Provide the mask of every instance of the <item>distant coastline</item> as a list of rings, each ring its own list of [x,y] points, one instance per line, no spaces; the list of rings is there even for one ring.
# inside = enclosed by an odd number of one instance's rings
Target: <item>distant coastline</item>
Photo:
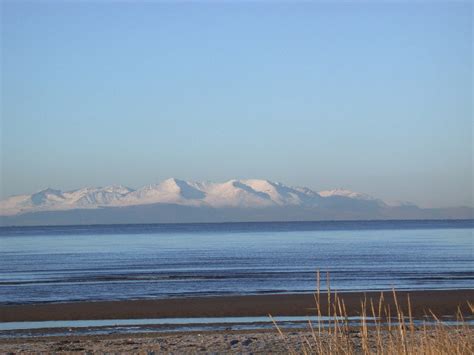
[[[392,222],[397,229],[430,228],[474,228],[474,218],[403,219],[359,219],[305,220],[271,221],[273,220],[255,221],[227,221],[205,222],[159,222],[143,223],[139,222],[133,223],[96,223],[46,224],[6,224],[4,220],[5,216],[0,216],[0,235],[16,229],[25,231],[34,230],[37,228],[48,229],[48,233],[68,233],[69,227],[75,233],[81,232],[76,229],[78,228],[84,231],[84,227],[97,228],[102,229],[113,228],[115,233],[121,233],[121,231],[134,230],[132,231],[139,234],[141,229],[143,233],[149,233],[151,228],[154,232],[166,231],[167,232],[174,230],[179,232],[188,230],[191,228],[208,232],[224,230],[248,231],[252,229],[252,225],[261,230],[262,226],[268,225],[271,230],[288,231],[303,230],[342,230],[354,227],[358,229],[389,229]]]
[[[106,225],[133,224],[220,223],[285,222],[349,221],[417,220],[474,220],[474,209],[469,207],[437,209],[423,209],[416,207],[405,208],[393,207],[375,209],[359,209],[353,206],[342,210],[338,208],[302,207],[297,206],[258,208],[218,208],[185,206],[172,204],[152,204],[148,205],[121,207],[108,207],[92,209],[77,209],[62,211],[49,211],[33,212],[9,216],[0,216],[0,226],[35,226],[58,225]]]
[[[114,234],[127,233],[131,231],[135,233],[185,232],[190,230],[207,232],[232,231],[238,232],[256,230],[260,231],[267,226],[269,231],[341,230],[351,229],[368,230],[400,229],[453,228],[474,228],[474,217],[464,219],[386,219],[358,220],[331,220],[285,221],[232,221],[214,222],[152,223],[122,223],[108,224],[104,223],[86,224],[34,225],[0,225],[0,235],[6,234],[10,231],[34,231],[38,229],[44,229],[53,234],[66,234],[90,233],[90,229],[104,230],[113,229]]]

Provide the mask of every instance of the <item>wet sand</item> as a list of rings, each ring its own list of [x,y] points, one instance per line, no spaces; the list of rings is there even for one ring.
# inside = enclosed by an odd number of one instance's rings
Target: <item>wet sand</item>
[[[274,316],[306,316],[315,314],[315,302],[313,294],[281,294],[273,295],[231,296],[143,300],[85,302],[19,305],[0,305],[0,322],[27,321],[70,320],[123,319],[158,318],[197,317],[227,317],[250,316],[266,316],[270,314]],[[465,316],[471,316],[467,302],[474,303],[474,290],[440,290],[438,291],[423,291],[397,292],[397,298],[402,306],[407,306],[407,297],[409,293],[414,317],[422,317],[431,311],[437,315],[454,315],[459,307]],[[358,316],[361,308],[360,303],[364,298],[378,300],[381,292],[350,292],[337,295],[343,299],[349,316]],[[391,305],[394,311],[394,301],[392,292],[384,292],[385,303]],[[327,294],[321,292],[321,305],[324,316],[327,308]]]

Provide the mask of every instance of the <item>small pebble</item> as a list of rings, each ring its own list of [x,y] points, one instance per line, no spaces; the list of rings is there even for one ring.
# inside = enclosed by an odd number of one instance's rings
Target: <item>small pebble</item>
[[[247,346],[251,344],[252,342],[253,341],[249,338],[248,338],[242,342],[243,347],[244,346]]]

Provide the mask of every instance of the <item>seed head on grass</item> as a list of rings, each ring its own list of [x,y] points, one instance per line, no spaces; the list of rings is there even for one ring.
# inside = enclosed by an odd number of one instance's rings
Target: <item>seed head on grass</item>
[[[285,334],[274,319],[270,317],[290,354],[398,354],[451,354],[455,355],[474,354],[474,342],[472,329],[465,320],[459,306],[457,312],[455,325],[451,326],[443,322],[430,310],[430,315],[425,317],[421,327],[416,328],[413,317],[411,300],[408,294],[406,305],[401,306],[394,288],[392,291],[395,313],[392,318],[391,307],[386,301],[382,291],[378,300],[369,299],[365,298],[361,300],[360,321],[358,326],[349,327],[349,319],[344,301],[337,293],[331,291],[329,273],[326,277],[327,293],[327,321],[323,322],[322,314],[320,274],[318,270],[316,280],[317,287],[314,297],[316,306],[317,328],[309,321],[310,338],[302,335],[301,348],[293,348]],[[474,305],[468,301],[468,310],[474,316]],[[403,309],[406,309],[408,316],[406,317]]]

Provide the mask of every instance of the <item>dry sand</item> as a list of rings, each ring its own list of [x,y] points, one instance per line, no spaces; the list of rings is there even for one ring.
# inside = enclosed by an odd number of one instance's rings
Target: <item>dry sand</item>
[[[116,354],[120,353],[135,354],[193,354],[197,353],[208,354],[226,354],[230,353],[247,354],[287,354],[289,348],[300,354],[306,338],[312,345],[312,334],[308,329],[284,331],[285,338],[283,340],[276,331],[235,331],[196,333],[198,332],[166,334],[145,334],[125,335],[79,336],[0,340],[0,353],[73,353],[77,352],[82,354],[101,353]],[[350,333],[350,339],[355,345],[355,351],[361,350],[361,334],[357,329]],[[474,340],[474,329],[465,329],[463,336]],[[373,337],[374,333],[370,331],[368,335]],[[435,336],[434,330],[431,335]]]

